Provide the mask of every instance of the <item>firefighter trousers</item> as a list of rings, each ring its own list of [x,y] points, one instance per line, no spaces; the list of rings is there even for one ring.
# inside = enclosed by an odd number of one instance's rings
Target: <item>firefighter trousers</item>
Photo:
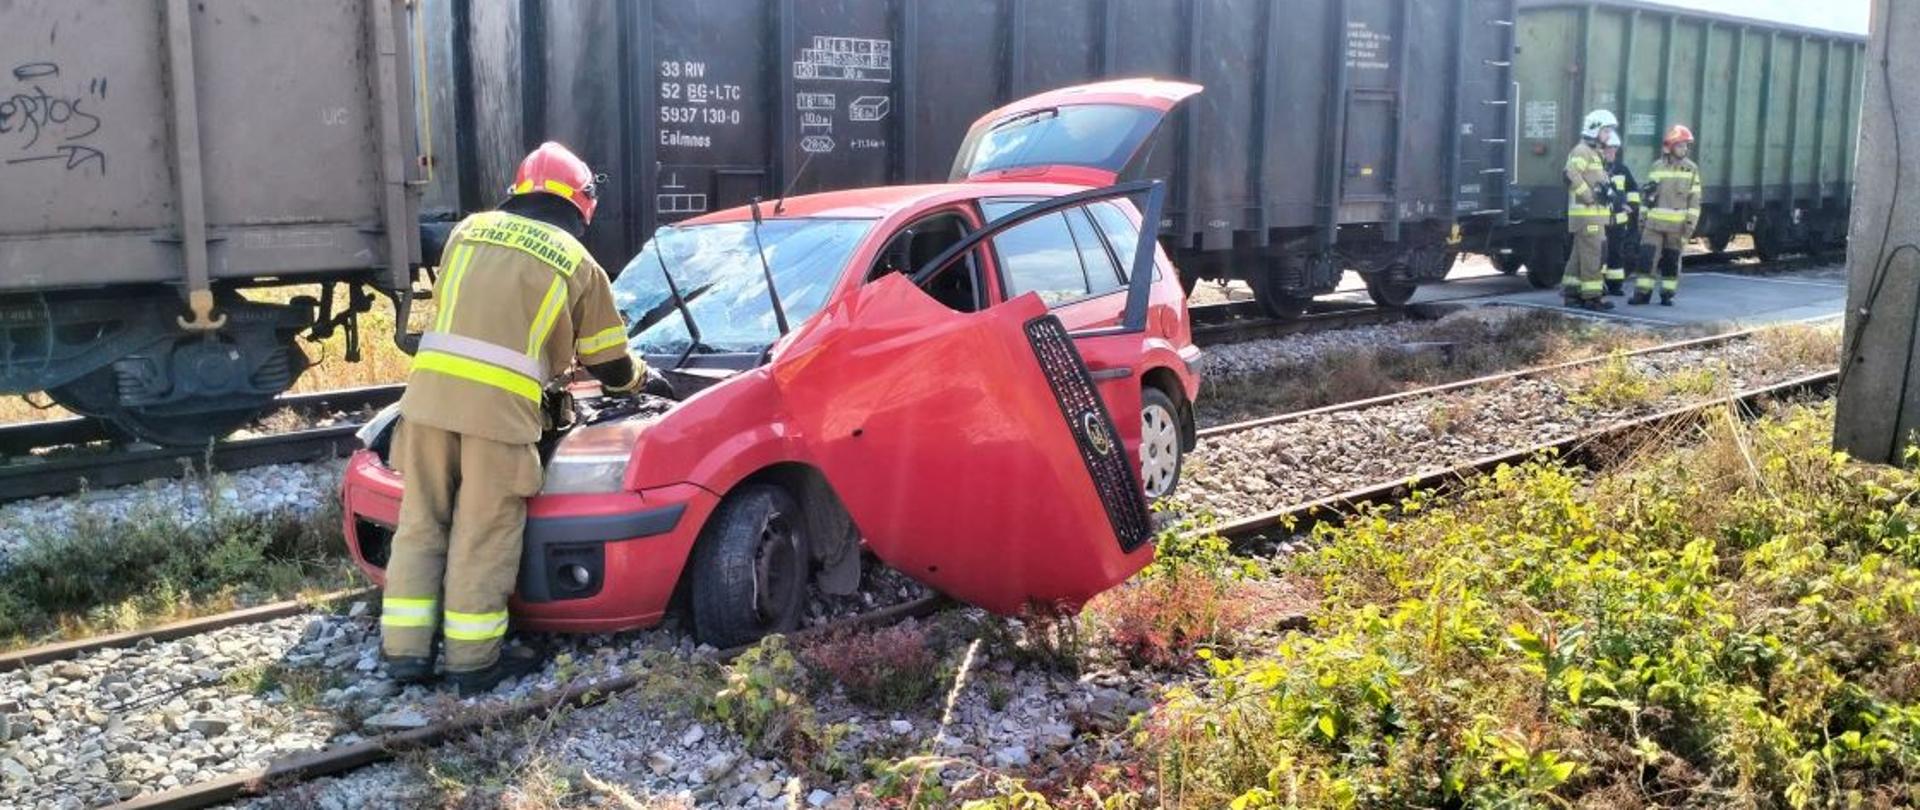
[[[1650,297],[1655,287],[1654,269],[1658,268],[1658,286],[1662,300],[1671,300],[1677,293],[1681,272],[1682,250],[1687,241],[1683,234],[1675,232],[1661,233],[1648,228],[1643,230],[1640,246],[1640,254],[1634,266],[1634,284],[1636,296]]]
[[[382,604],[382,651],[388,656],[430,657],[436,626],[445,639],[445,667],[451,673],[489,668],[497,659],[508,627],[507,605],[516,583],[526,516],[526,499],[539,491],[543,475],[537,450],[533,445],[509,444],[408,422],[402,418],[394,440],[393,460],[405,479],[398,527],[393,538]]]
[[[1576,224],[1573,233],[1573,244],[1563,276],[1563,295],[1570,300],[1575,299],[1596,300],[1601,298],[1604,290],[1603,269],[1605,246],[1604,224],[1596,220],[1588,224]]]
[[[1603,277],[1608,295],[1621,295],[1630,268],[1639,249],[1637,236],[1629,225],[1613,225],[1606,228],[1606,241]]]

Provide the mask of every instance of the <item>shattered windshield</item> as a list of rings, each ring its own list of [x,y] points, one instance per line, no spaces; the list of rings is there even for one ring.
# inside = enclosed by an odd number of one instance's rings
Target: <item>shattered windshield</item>
[[[692,353],[755,353],[771,345],[780,335],[750,221],[661,228],[624,269],[612,287],[617,305],[629,323],[631,350],[644,355],[680,354],[690,349],[691,333],[673,299],[661,266],[663,262],[696,324],[699,341]],[[758,234],[789,325],[795,327],[822,308],[858,243],[873,226],[872,219],[765,219]]]

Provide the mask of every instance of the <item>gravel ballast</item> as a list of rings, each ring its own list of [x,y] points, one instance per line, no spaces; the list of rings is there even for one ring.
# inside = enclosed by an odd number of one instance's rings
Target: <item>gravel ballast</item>
[[[259,515],[278,512],[303,517],[319,513],[336,502],[344,459],[320,463],[275,465],[223,473],[211,478],[187,477],[160,480],[73,495],[47,497],[0,504],[0,570],[7,568],[7,558],[39,539],[65,536],[84,522],[107,528],[146,516],[161,515],[186,526],[203,522],[215,511]]]
[[[285,754],[353,742],[384,732],[404,730],[481,705],[512,702],[569,681],[610,679],[651,652],[688,657],[700,650],[672,620],[654,629],[616,634],[535,637],[553,656],[541,674],[504,685],[491,694],[465,700],[423,686],[399,687],[380,665],[378,621],[363,601],[340,615],[307,615],[226,628],[190,638],[109,650],[0,675],[0,714],[7,739],[0,752],[0,807],[87,807],[259,767]],[[889,569],[869,563],[859,595],[811,600],[809,626],[918,598],[927,591]]]

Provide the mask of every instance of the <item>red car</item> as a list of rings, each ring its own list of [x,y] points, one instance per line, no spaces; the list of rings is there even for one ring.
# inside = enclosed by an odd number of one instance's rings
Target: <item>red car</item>
[[[949,184],[871,188],[811,195],[713,213],[659,231],[614,283],[635,350],[673,381],[682,399],[664,412],[591,414],[551,446],[544,491],[531,501],[514,616],[526,628],[551,631],[611,631],[655,624],[682,593],[701,640],[726,646],[796,626],[810,582],[833,594],[857,588],[862,546],[902,572],[954,597],[1006,614],[1032,606],[1071,609],[1141,569],[1153,556],[1147,499],[1171,492],[1192,443],[1197,357],[1178,275],[1154,241],[1162,194],[1159,183],[1117,183],[1171,108],[1199,86],[1154,80],[1127,80],[1058,90],[1015,103],[983,117],[966,135]],[[358,565],[381,581],[403,482],[383,460],[391,413],[365,429],[343,485],[347,541]]]

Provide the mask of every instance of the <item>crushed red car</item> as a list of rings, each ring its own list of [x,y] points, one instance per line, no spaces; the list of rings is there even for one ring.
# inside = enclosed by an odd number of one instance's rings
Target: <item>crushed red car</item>
[[[871,188],[809,195],[713,213],[659,231],[614,283],[634,350],[673,381],[681,399],[647,405],[581,402],[549,443],[545,489],[531,501],[514,615],[523,628],[553,631],[611,631],[655,624],[681,595],[701,640],[727,646],[797,626],[809,585],[845,594],[859,585],[861,549],[945,594],[1004,614],[1037,607],[1071,609],[1141,569],[1153,556],[1148,500],[1171,492],[1193,438],[1197,357],[1177,273],[1154,240],[1164,190],[1157,182],[1115,183],[1144,159],[1145,146],[1169,110],[1199,86],[1142,78],[1047,92],[989,113],[970,128],[947,184]],[[381,581],[404,481],[384,460],[393,414],[370,422],[342,484],[347,540],[357,564]]]

